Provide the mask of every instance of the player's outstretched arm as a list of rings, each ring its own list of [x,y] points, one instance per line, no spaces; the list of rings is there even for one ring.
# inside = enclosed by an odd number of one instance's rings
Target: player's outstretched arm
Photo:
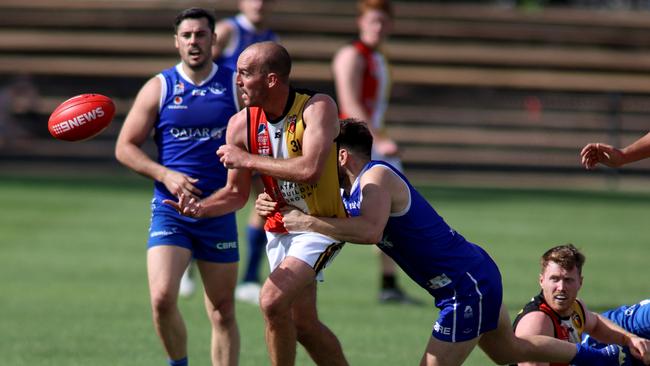
[[[586,145],[581,152],[581,161],[583,166],[588,169],[593,169],[599,163],[611,167],[618,167],[640,160],[650,157],[650,132],[630,145],[622,149],[618,149],[606,144],[600,143],[591,143]]]
[[[158,77],[154,77],[143,86],[136,97],[134,103],[125,120],[116,142],[115,155],[118,161],[132,170],[142,175],[163,183],[170,192],[175,195],[184,194],[191,196],[202,194],[194,185],[198,180],[167,168],[150,158],[141,148],[143,144],[149,136],[158,117],[158,112],[161,89],[161,82]]]
[[[581,163],[585,168],[590,170],[595,168],[599,163],[609,167],[618,167],[624,164],[624,157],[622,151],[610,145],[602,143],[588,143],[581,151],[580,155],[581,159]]]
[[[251,174],[250,170],[241,168],[228,169],[227,181],[224,187],[216,191],[209,196],[201,200],[187,195],[178,195],[178,201],[164,200],[163,202],[173,207],[181,214],[192,217],[200,218],[221,216],[239,209],[243,207],[248,199],[251,186]],[[247,149],[246,142],[246,111],[244,110],[234,115],[229,121],[226,136],[226,144],[230,144],[242,150]]]
[[[625,330],[605,317],[599,314],[590,311],[586,311],[585,330],[592,337],[602,343],[615,344],[628,347],[634,357],[643,361],[646,365],[650,364],[650,340],[644,339]]]

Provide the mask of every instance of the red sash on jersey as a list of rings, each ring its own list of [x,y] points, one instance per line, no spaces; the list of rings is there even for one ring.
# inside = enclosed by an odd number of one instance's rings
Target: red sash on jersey
[[[248,135],[250,153],[265,156],[273,157],[271,142],[267,124],[267,120],[263,110],[258,107],[247,107],[247,114]],[[276,179],[268,175],[260,174],[266,193],[270,195],[278,204],[278,208],[282,207],[286,205],[278,183]],[[288,233],[282,222],[283,216],[277,209],[272,215],[267,217],[264,227],[264,230],[277,233]]]

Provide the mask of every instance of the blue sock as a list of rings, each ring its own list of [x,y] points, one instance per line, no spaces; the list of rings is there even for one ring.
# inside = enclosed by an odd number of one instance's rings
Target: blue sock
[[[598,349],[577,343],[576,346],[577,352],[573,360],[569,363],[576,366],[603,365],[622,365],[621,361],[626,359],[624,355],[620,360],[619,357],[623,351],[621,346],[615,345],[609,345],[603,348]]]
[[[188,366],[188,358],[186,357],[183,358],[178,360],[173,360],[169,359],[167,363],[171,366]]]
[[[259,270],[260,262],[265,251],[266,239],[266,234],[263,229],[250,226],[247,227],[248,251],[246,269],[243,279],[243,282],[259,282]]]

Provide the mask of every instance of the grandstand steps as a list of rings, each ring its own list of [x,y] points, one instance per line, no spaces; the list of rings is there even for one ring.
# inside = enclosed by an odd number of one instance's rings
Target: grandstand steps
[[[480,176],[538,172],[540,179],[553,175],[583,175],[577,156],[581,146],[590,141],[605,141],[619,146],[635,140],[647,131],[650,108],[650,13],[557,8],[532,11],[488,5],[397,1],[395,30],[385,49],[392,63],[393,97],[387,116],[387,128],[400,144],[408,174],[416,177],[476,174]],[[3,0],[0,4],[0,81],[16,75],[30,75],[41,93],[36,105],[37,119],[24,128],[34,135],[33,141],[14,141],[0,145],[0,162],[60,159],[82,152],[89,160],[114,163],[112,150],[115,137],[140,85],[154,74],[178,62],[171,35],[171,19],[188,4],[174,0],[29,0]],[[333,93],[330,61],[337,49],[355,36],[355,8],[351,2],[328,0],[312,2],[306,7],[298,0],[277,1],[270,23],[294,58],[293,78],[296,85]],[[109,95],[116,101],[117,115],[111,127],[96,139],[77,144],[63,143],[51,139],[44,128],[50,110],[72,95],[91,91]],[[191,4],[215,9],[218,18],[235,13],[236,1],[200,1]],[[640,177],[650,175],[650,165],[643,162],[632,166],[625,171]],[[607,174],[608,187],[617,174]]]

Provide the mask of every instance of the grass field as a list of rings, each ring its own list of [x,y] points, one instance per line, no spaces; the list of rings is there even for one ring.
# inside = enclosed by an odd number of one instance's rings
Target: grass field
[[[145,274],[145,245],[149,214],[150,182],[139,177],[63,179],[0,175],[0,354],[5,365],[165,365],[162,350],[151,325]],[[571,241],[586,252],[585,281],[581,296],[596,311],[622,303],[637,301],[650,295],[648,272],[650,226],[647,219],[650,206],[650,194],[428,187],[421,190],[448,222],[469,239],[485,247],[501,267],[505,289],[505,302],[512,314],[537,291],[538,258],[547,247]],[[319,288],[320,315],[340,338],[351,365],[414,365],[418,363],[437,314],[428,295],[403,276],[399,279],[410,293],[430,304],[423,307],[380,305],[375,301],[378,282],[376,258],[371,247],[348,245],[326,272],[326,280]],[[268,365],[261,315],[255,306],[238,304],[237,311],[242,339],[241,365]],[[209,365],[208,351],[209,327],[200,296],[181,300],[189,333],[189,352],[192,365]],[[465,364],[478,366],[492,363],[477,349]],[[305,353],[299,350],[297,365],[311,365]],[[244,219],[245,210],[238,214]]]

